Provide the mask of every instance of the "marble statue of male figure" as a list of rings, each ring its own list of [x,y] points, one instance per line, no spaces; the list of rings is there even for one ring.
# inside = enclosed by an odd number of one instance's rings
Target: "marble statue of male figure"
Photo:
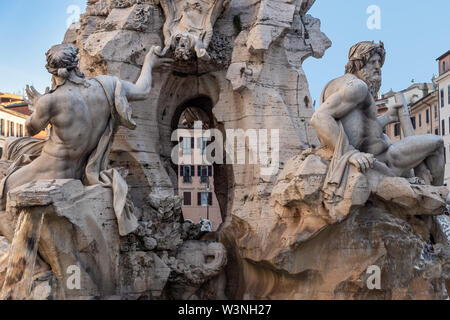
[[[27,140],[17,142],[19,151],[5,151],[10,154],[18,154],[12,159],[15,163],[10,170],[7,177],[2,181],[0,198],[6,199],[7,191],[36,180],[66,179],[81,179],[88,185],[103,183],[106,176],[111,175],[111,184],[124,181],[116,171],[107,171],[108,155],[116,129],[121,125],[133,129],[137,126],[131,118],[131,109],[127,101],[144,100],[149,97],[152,84],[152,70],[157,67],[167,68],[172,59],[161,58],[157,53],[160,47],[153,47],[146,56],[140,76],[135,84],[115,77],[104,75],[87,80],[78,68],[78,48],[71,44],[60,44],[52,47],[47,53],[47,69],[52,75],[52,89],[41,96],[34,88],[27,88],[29,102],[35,110],[26,123],[26,128],[31,137],[51,125],[49,138],[41,146],[32,161],[24,164],[22,159],[29,144]],[[14,218],[5,213],[0,213],[0,232],[11,241],[14,233]],[[122,194],[115,194],[114,207],[116,214],[123,209],[126,195]],[[131,226],[122,225],[119,219],[119,230],[122,236],[128,233],[137,225],[135,220]],[[114,185],[114,192],[121,189]]]
[[[397,104],[393,105],[384,115],[378,116],[375,100],[381,86],[381,69],[385,60],[385,51],[383,43],[377,44],[373,42],[360,42],[351,48],[345,75],[329,82],[323,90],[319,107],[313,116],[311,123],[315,129],[322,144],[339,153],[342,157],[341,161],[355,166],[363,173],[374,167],[395,176],[409,177],[411,170],[424,163],[429,171],[429,180],[433,185],[442,186],[444,177],[444,145],[441,137],[429,134],[407,137],[393,144],[383,131],[387,124],[399,121],[399,108],[403,105]]]

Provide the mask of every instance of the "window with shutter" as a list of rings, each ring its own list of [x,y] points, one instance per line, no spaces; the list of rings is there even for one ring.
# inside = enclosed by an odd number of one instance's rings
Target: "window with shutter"
[[[201,206],[205,206],[212,205],[212,193],[208,192],[200,192],[198,195],[198,205]]]
[[[448,103],[450,106],[450,85],[448,85],[448,93],[447,91],[448,95]]]
[[[209,177],[213,176],[212,175],[212,166],[199,166],[198,168],[199,172],[198,173],[200,177],[200,182],[203,183],[208,183],[209,181]]]
[[[400,124],[398,123],[397,122],[394,126],[394,136],[400,136]]]
[[[192,173],[192,167],[194,166],[181,166],[180,169],[180,174],[183,178],[183,182],[186,183],[192,183],[192,176],[191,171]]]
[[[184,205],[187,206],[191,206],[191,192],[184,192],[184,197],[183,195],[184,201]]]
[[[183,155],[188,155],[192,154],[192,144],[193,138],[187,137],[183,137],[181,142]]]
[[[412,117],[411,118],[411,122],[413,126],[414,129],[416,129],[416,117],[414,116]]]

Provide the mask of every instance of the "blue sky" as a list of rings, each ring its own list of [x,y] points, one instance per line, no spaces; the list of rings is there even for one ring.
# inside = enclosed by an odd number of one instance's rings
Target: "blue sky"
[[[411,81],[420,82],[431,82],[432,75],[438,73],[438,65],[435,59],[450,49],[450,0],[430,0],[426,1],[410,0],[317,0],[309,12],[313,16],[322,19],[322,30],[329,38],[334,43],[322,59],[308,58],[303,65],[310,85],[310,89],[313,100],[319,101],[321,91],[328,81],[342,75],[348,59],[348,52],[351,46],[359,41],[368,40],[383,41],[387,52],[386,62],[383,69],[383,85],[381,91],[386,93],[390,89],[401,90],[411,85]],[[377,5],[381,11],[381,30],[368,30],[366,23],[370,15],[365,12],[370,5]]]
[[[0,37],[1,41],[0,50],[0,92],[21,93],[26,84],[32,84],[42,91],[50,84],[50,76],[45,68],[45,53],[52,45],[61,43],[67,28],[66,23],[73,14],[66,12],[71,5],[77,6],[84,12],[86,0],[0,0]]]
[[[382,92],[387,92],[390,88],[400,90],[410,85],[413,78],[416,82],[428,82],[437,71],[437,64],[435,60],[438,56],[450,49],[450,0],[430,0],[426,2],[415,0],[317,0],[309,13],[322,20],[322,29],[332,41],[333,45],[322,59],[309,58],[303,65],[308,78],[313,99],[317,100],[324,85],[330,80],[343,74],[344,67],[347,61],[348,50],[354,43],[364,40],[383,40],[387,51],[387,59],[384,68]],[[70,6],[77,6],[84,12],[86,0],[0,0],[0,38],[2,42],[0,53],[0,92],[21,92],[26,84],[32,84],[42,91],[50,82],[50,77],[45,68],[45,52],[53,45],[61,42],[67,27],[67,22],[75,12],[66,12]],[[381,10],[381,30],[369,30],[365,24],[369,16],[365,10],[371,5],[377,5]]]

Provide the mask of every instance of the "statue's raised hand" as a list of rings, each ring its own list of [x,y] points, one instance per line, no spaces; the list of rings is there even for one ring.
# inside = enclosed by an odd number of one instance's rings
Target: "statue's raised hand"
[[[395,103],[389,107],[387,113],[386,111],[386,115],[391,123],[400,121],[399,120],[399,111],[402,112],[406,112],[400,108],[403,108],[403,103]]]
[[[148,54],[147,53],[146,60],[150,61],[152,68],[160,68],[164,70],[169,69],[170,69],[171,66],[173,62],[173,59],[168,58],[164,58],[165,52],[161,50],[161,47],[157,46],[153,46]]]
[[[25,101],[29,106],[30,110],[32,110],[33,111],[39,99],[41,98],[42,94],[41,94],[32,86],[27,85],[25,91],[26,89],[26,96],[28,96],[24,99]],[[47,88],[46,92],[48,92],[49,89]]]

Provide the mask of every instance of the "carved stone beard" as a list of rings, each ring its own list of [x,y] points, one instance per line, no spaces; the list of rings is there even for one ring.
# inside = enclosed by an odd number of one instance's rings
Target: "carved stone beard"
[[[379,79],[368,78],[370,79],[366,79],[365,81],[369,88],[369,90],[371,94],[374,99],[377,99],[379,93],[381,88],[381,80]]]
[[[361,69],[358,73],[359,78],[365,82],[368,86],[369,90],[371,94],[374,99],[377,99],[379,91],[380,91],[382,83],[381,76],[381,74],[378,76],[369,75],[367,71]]]

